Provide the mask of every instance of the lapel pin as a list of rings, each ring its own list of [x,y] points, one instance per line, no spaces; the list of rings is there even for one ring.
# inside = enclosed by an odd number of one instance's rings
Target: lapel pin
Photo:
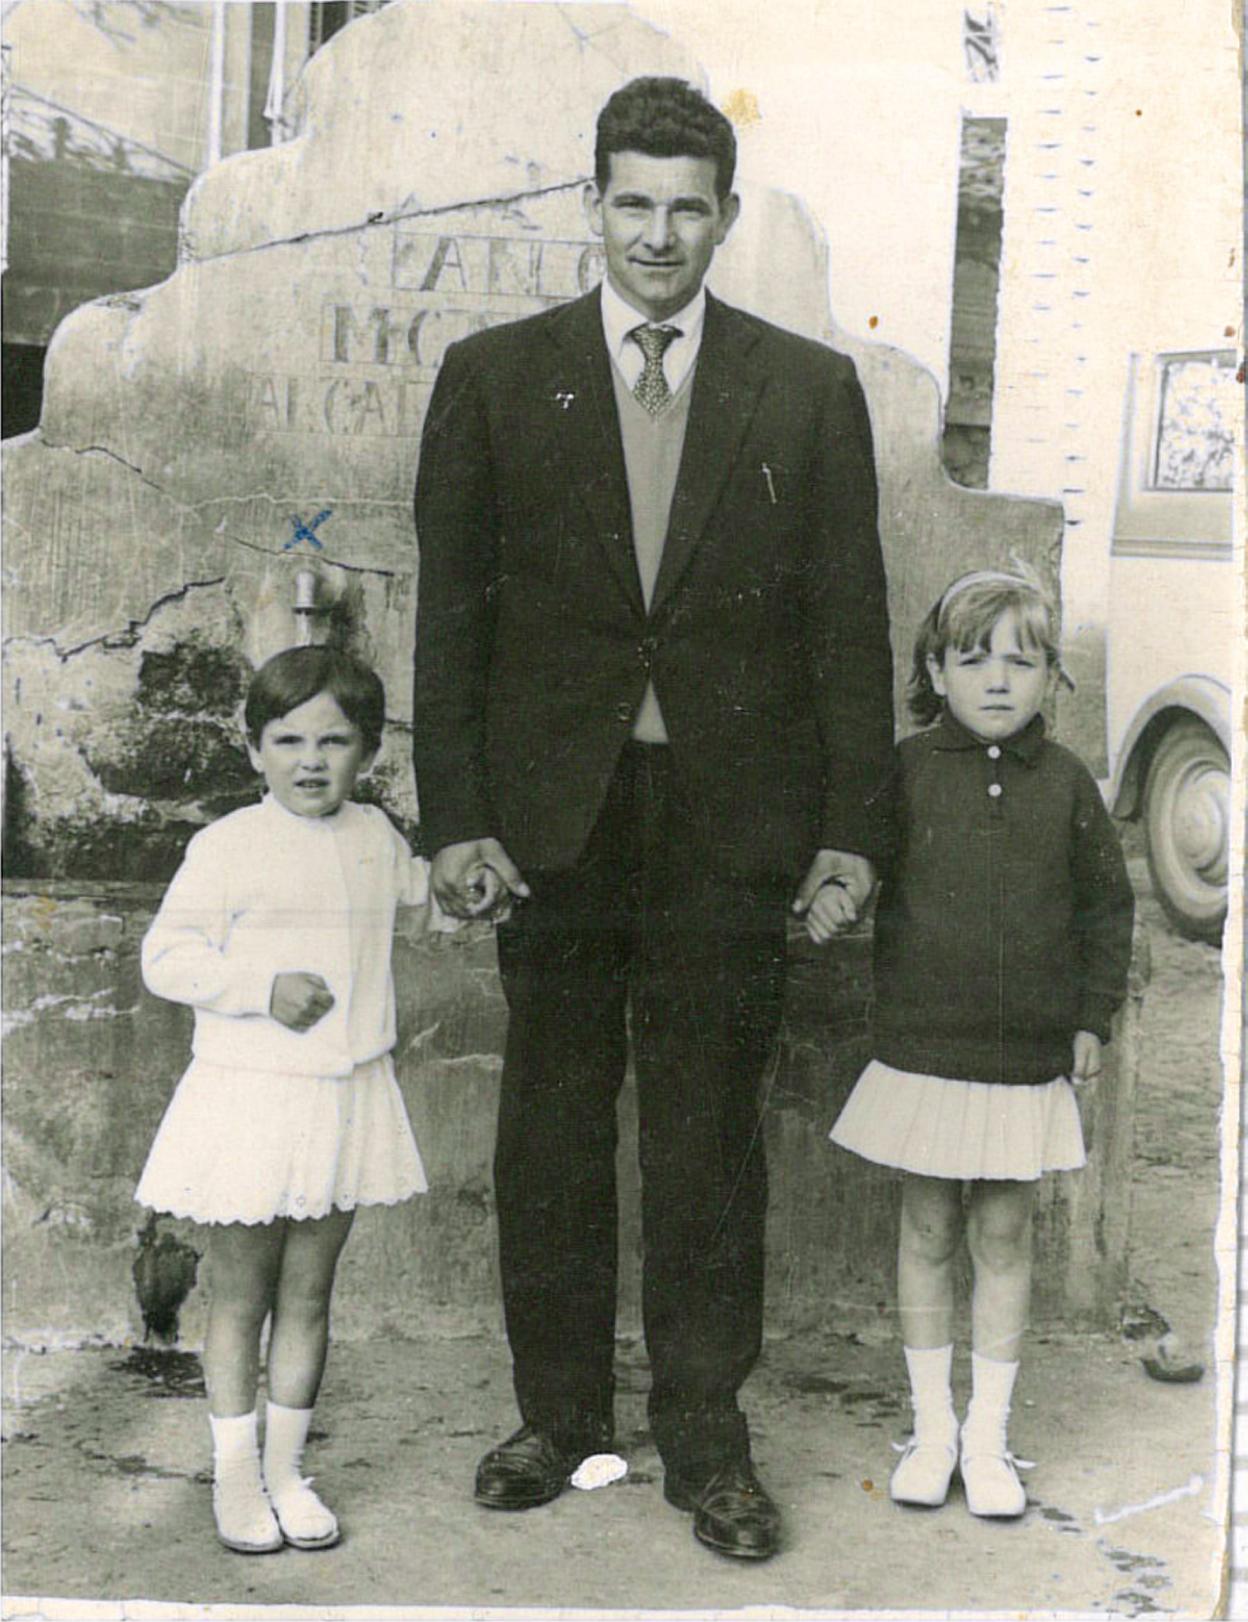
[[[556,401],[566,412],[575,400],[575,394],[571,391],[560,390],[556,392],[554,397]]]

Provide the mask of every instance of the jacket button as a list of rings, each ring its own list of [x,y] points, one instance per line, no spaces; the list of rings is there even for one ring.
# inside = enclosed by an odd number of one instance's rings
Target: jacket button
[[[989,787],[987,791],[989,796],[994,799],[998,798],[1003,794],[1002,786],[998,783],[993,782]]]
[[[633,708],[630,704],[621,702],[616,707],[616,714],[618,719],[623,722],[633,720]]]

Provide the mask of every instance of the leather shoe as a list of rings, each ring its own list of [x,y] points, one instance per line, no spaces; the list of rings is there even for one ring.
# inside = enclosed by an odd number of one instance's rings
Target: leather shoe
[[[693,1531],[698,1540],[719,1553],[736,1558],[759,1560],[775,1555],[780,1546],[780,1515],[777,1507],[755,1473],[750,1459],[736,1459],[718,1468],[700,1488],[670,1470],[665,1474],[664,1494],[675,1508],[694,1512]]]
[[[570,1475],[580,1461],[559,1449],[548,1435],[525,1425],[481,1459],[476,1473],[474,1499],[480,1506],[504,1510],[521,1510],[539,1506],[556,1498],[566,1487]]]

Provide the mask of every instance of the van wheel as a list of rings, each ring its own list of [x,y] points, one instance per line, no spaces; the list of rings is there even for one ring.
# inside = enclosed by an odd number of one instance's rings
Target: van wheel
[[[1144,809],[1148,862],[1156,893],[1171,921],[1185,936],[1215,942],[1220,939],[1227,908],[1227,887],[1230,783],[1228,756],[1219,739],[1204,723],[1190,715],[1173,723],[1165,732],[1152,757],[1146,779]]]

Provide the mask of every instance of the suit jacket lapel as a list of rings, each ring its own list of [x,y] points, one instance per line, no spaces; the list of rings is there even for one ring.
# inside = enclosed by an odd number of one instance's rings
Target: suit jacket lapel
[[[633,541],[626,472],[607,350],[601,323],[600,297],[597,290],[564,308],[549,330],[553,343],[541,387],[544,439],[539,467],[556,469],[586,507],[592,530],[628,600],[640,616],[645,612]]]
[[[754,328],[733,310],[708,294],[704,329],[693,380],[688,423],[663,554],[651,604],[652,615],[672,593],[704,533],[715,504],[733,466],[766,380],[750,353],[758,338]]]

